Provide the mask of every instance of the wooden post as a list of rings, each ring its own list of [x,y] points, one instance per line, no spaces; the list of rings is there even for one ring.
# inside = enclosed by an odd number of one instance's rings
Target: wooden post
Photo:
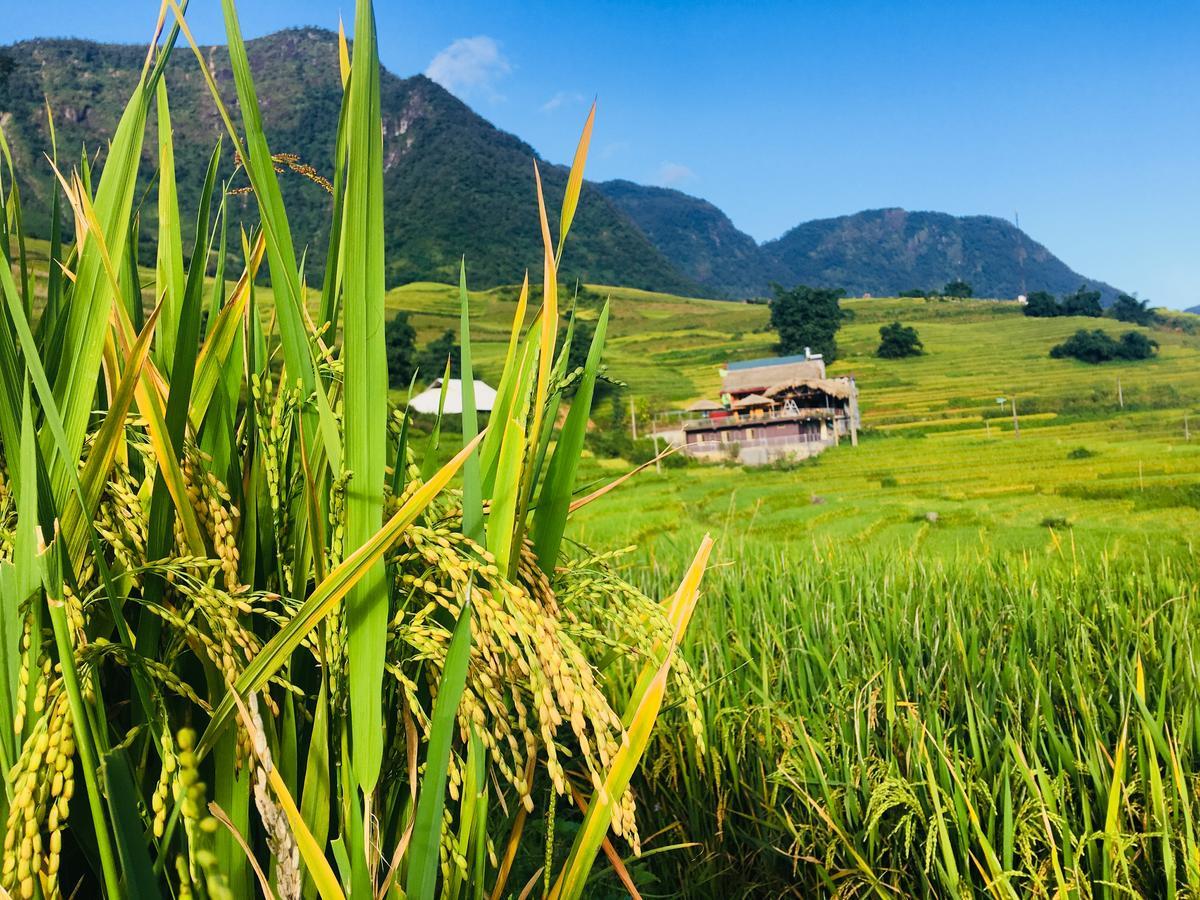
[[[1184,425],[1185,441],[1190,441],[1189,420],[1188,414],[1185,413],[1184,420]]]
[[[1119,376],[1117,380],[1118,395],[1118,399],[1120,408],[1123,409],[1124,408],[1123,395],[1122,384]]]
[[[1016,400],[1014,396],[1011,402],[1012,406],[1012,414],[1014,429],[1014,437],[1019,438],[1020,434]]]
[[[990,421],[985,417],[985,426],[986,436],[990,439]]]
[[[1143,462],[1139,459],[1139,486],[1141,491],[1144,491],[1144,481]]]
[[[653,435],[656,471],[660,475],[662,471],[661,460],[659,457],[658,438],[658,433],[656,430]]]
[[[631,394],[630,401],[631,423],[631,434],[632,440],[636,442],[638,438],[637,431],[635,401]]]

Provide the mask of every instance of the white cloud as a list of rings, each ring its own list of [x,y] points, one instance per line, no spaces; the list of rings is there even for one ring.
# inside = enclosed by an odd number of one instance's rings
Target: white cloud
[[[425,75],[457,95],[468,96],[474,93],[481,93],[493,100],[502,99],[495,87],[495,83],[511,72],[512,66],[503,54],[497,41],[484,35],[457,39],[435,56],[426,69]]]
[[[680,163],[672,162],[664,162],[659,168],[657,177],[659,182],[667,186],[674,186],[693,179],[697,176],[692,169]]]
[[[559,91],[541,106],[541,111],[547,113],[552,112],[562,107],[570,105],[575,105],[583,103],[585,98],[579,92]]]

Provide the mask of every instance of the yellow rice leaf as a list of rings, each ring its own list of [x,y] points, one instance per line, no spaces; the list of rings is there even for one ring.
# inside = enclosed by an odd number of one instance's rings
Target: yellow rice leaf
[[[561,210],[558,247],[556,261],[561,261],[564,246],[578,203],[583,181],[583,175],[593,127],[596,109],[595,100],[590,109],[574,156],[565,191]]]

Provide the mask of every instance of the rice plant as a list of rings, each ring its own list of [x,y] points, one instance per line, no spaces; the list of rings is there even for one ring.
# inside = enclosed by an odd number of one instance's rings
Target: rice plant
[[[1192,897],[1200,890],[1200,853],[1195,822],[1200,778],[1198,594],[1194,557],[1138,551],[1042,556],[964,554],[943,560],[836,545],[731,547],[729,563],[716,563],[687,641],[706,732],[704,757],[686,733],[662,731],[650,743],[654,764],[639,775],[642,796],[655,798],[648,827],[667,828],[669,839],[696,847],[649,860],[662,883],[679,883],[687,896]],[[635,569],[635,580],[651,592],[664,584],[675,556],[663,551],[651,565]]]
[[[29,269],[12,159],[1,141],[0,294],[0,752],[4,859],[0,885],[13,897],[426,897],[581,896],[601,849],[617,877],[629,880],[618,846],[641,849],[631,784],[671,685],[698,735],[696,691],[676,650],[693,612],[711,544],[706,540],[661,604],[620,579],[606,557],[563,545],[567,519],[578,506],[575,474],[604,343],[607,311],[600,317],[583,371],[567,371],[567,347],[558,343],[557,272],[580,193],[593,118],[588,115],[553,238],[536,166],[529,173],[539,201],[544,302],[526,331],[526,293],[518,303],[495,407],[485,428],[474,406],[465,263],[461,282],[463,441],[447,464],[414,452],[406,410],[388,406],[383,339],[384,246],[379,65],[371,3],[357,3],[352,51],[343,36],[339,60],[345,91],[333,170],[331,239],[318,302],[310,305],[303,253],[293,242],[271,154],[233,0],[222,0],[240,122],[224,102],[175,0],[164,0],[142,74],[97,174],[85,155],[76,168],[53,161],[55,229],[47,273]],[[191,48],[227,132],[201,185],[176,185],[165,64]],[[239,229],[219,171],[229,148],[257,203],[257,225]],[[140,207],[157,202],[155,277],[143,285],[137,258]],[[199,191],[194,247],[182,246],[178,197],[181,190]],[[154,197],[134,191],[146,139],[159,148]],[[244,269],[231,288],[225,278],[226,245],[241,246]],[[575,393],[561,429],[555,427],[566,383]],[[535,818],[544,837],[534,848],[523,838]],[[632,662],[639,674],[626,682],[609,676]]]

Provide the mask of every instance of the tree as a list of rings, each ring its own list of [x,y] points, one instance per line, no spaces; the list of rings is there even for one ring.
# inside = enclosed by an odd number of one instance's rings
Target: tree
[[[1131,360],[1147,359],[1154,355],[1158,347],[1158,343],[1139,332],[1124,332],[1117,341],[1101,329],[1092,330],[1080,329],[1068,340],[1052,348],[1049,355],[1054,358],[1073,358],[1093,364],[1104,362],[1116,359]]]
[[[1070,338],[1064,342],[1053,347],[1050,352],[1051,358],[1074,358],[1094,365],[1115,358],[1118,344],[1107,333],[1100,329],[1092,330],[1080,329]]]
[[[910,326],[904,326],[898,321],[888,325],[882,326],[879,330],[881,340],[875,355],[881,358],[894,359],[916,356],[923,354],[923,345],[915,328]]]
[[[409,320],[409,312],[399,311],[385,326],[385,343],[388,366],[389,384],[395,388],[405,387],[409,384],[417,364],[417,355],[415,343],[415,330]]]
[[[835,361],[837,354],[836,334],[846,315],[839,305],[839,300],[845,293],[840,289],[816,288],[800,285],[790,290],[774,285],[775,299],[771,302],[770,325],[779,334],[779,350],[786,355],[801,354],[808,348],[823,355],[826,362]]]
[[[442,335],[427,346],[421,356],[421,370],[424,378],[430,381],[443,375],[445,371],[447,356],[450,360],[450,375],[455,378],[459,377],[461,370],[461,350],[453,330],[446,329]]]
[[[1154,355],[1158,348],[1158,343],[1140,332],[1130,331],[1121,335],[1117,351],[1117,356],[1122,359],[1131,360],[1147,359]]]
[[[1082,285],[1074,293],[1064,296],[1062,303],[1062,314],[1072,316],[1101,317],[1103,313],[1103,309],[1100,303],[1101,292],[1093,290],[1088,290],[1086,285]]]
[[[1061,308],[1055,297],[1048,292],[1039,290],[1028,294],[1026,304],[1023,308],[1024,315],[1031,317],[1056,317],[1062,314]]]
[[[1117,320],[1142,325],[1151,325],[1155,318],[1155,313],[1148,306],[1148,301],[1141,301],[1127,294],[1120,294],[1108,311],[1108,315]]]
[[[955,279],[947,283],[944,287],[942,292],[943,296],[948,297],[962,299],[973,297],[973,289],[971,285],[963,280],[959,279]]]

